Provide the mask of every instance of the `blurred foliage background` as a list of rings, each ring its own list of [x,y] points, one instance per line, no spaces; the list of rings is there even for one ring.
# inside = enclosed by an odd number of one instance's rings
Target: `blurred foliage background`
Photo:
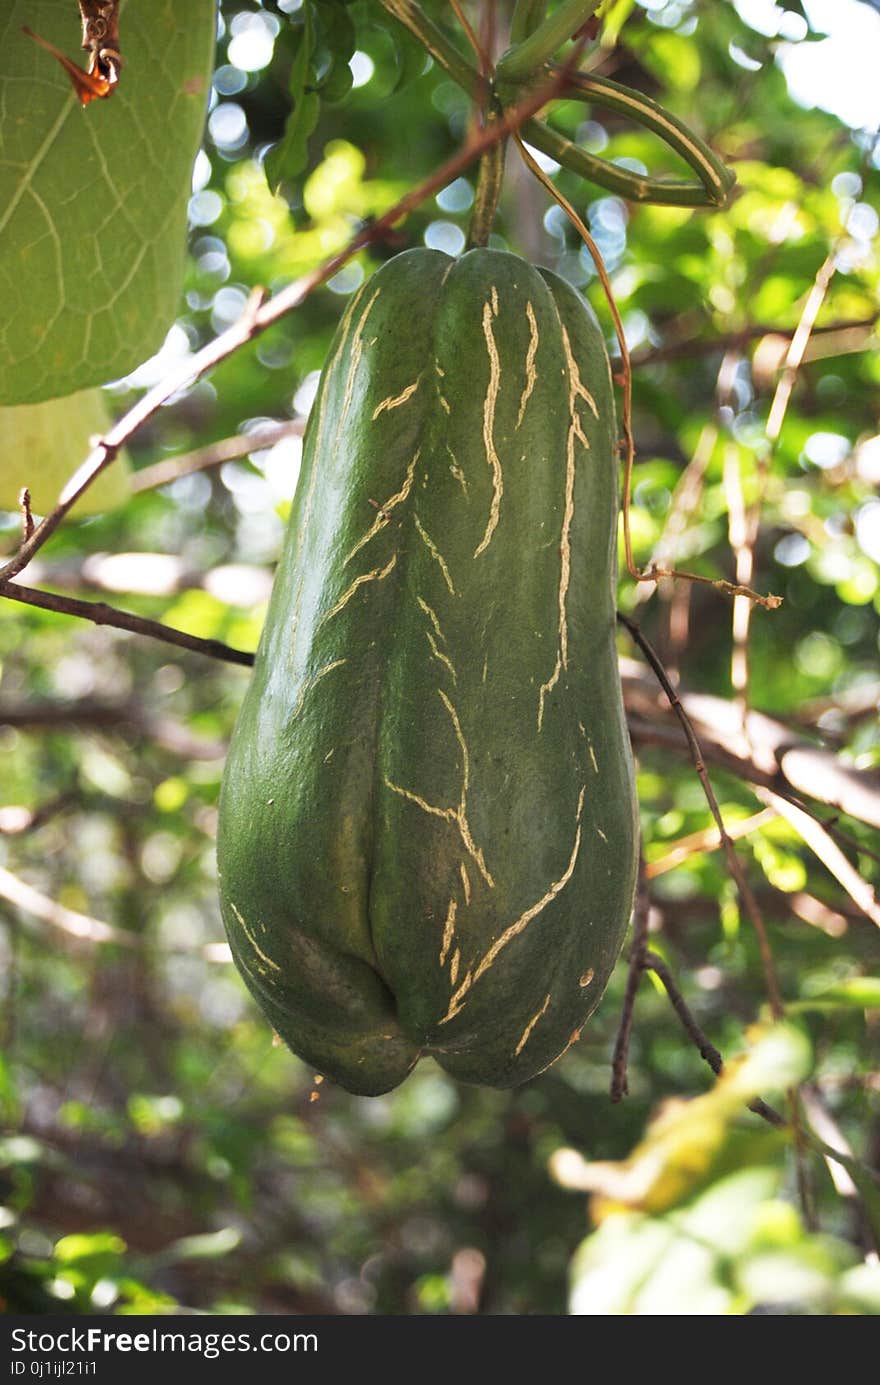
[[[461,1088],[426,1061],[395,1094],[360,1100],[324,1084],[274,1041],[226,957],[216,895],[214,835],[222,760],[248,671],[133,636],[7,602],[0,613],[0,989],[0,1295],[9,1311],[384,1314],[855,1314],[880,1312],[880,1111],[878,1107],[877,834],[860,816],[811,805],[837,831],[843,865],[736,774],[712,767],[727,822],[755,817],[737,845],[766,920],[788,1017],[773,1027],[756,939],[709,831],[712,818],[681,739],[636,735],[653,949],[668,962],[701,1026],[733,1064],[716,1084],[651,976],[639,988],[626,1101],[609,1101],[610,1058],[624,994],[625,960],[581,1041],[539,1079],[508,1093]],[[796,740],[829,749],[877,807],[880,568],[880,361],[876,349],[880,164],[873,134],[824,109],[843,98],[830,58],[815,89],[794,99],[783,70],[794,54],[828,42],[823,5],[747,0],[612,0],[592,64],[667,105],[705,137],[738,175],[731,207],[713,212],[631,205],[560,170],[557,183],[586,218],[607,262],[633,358],[637,459],[632,520],[638,562],[657,554],[707,576],[742,577],[785,598],[780,610],[752,612],[745,688],[727,598],[705,586],[620,582],[620,607],[639,620],[684,689],[732,702],[737,689]],[[374,3],[223,2],[205,140],[193,172],[185,295],[160,355],[102,392],[113,415],[239,315],[254,285],[275,289],[318,264],[461,145],[473,113],[465,96]],[[291,315],[158,412],[131,442],[129,495],[115,508],[67,522],[26,571],[29,584],[110,601],[199,636],[254,649],[299,465],[300,436],[330,337],[348,296],[382,259],[408,244],[462,250],[475,179],[466,173],[415,211],[390,240],[372,245]],[[614,342],[610,317],[587,251],[512,152],[494,243],[554,267],[586,292]],[[680,173],[659,142],[609,113],[572,102],[557,106],[553,124],[588,149],[636,171]],[[213,466],[156,483],[155,464],[281,423],[287,431]],[[803,1148],[744,1109],[754,1095],[779,1100],[800,1083]],[[786,353],[811,296],[819,311],[780,421]],[[623,639],[624,671],[650,723],[650,683]],[[450,5],[434,0],[423,7],[467,50]],[[0,545],[14,552],[21,518],[0,512]],[[879,19],[871,6],[846,0],[853,24]],[[494,6],[499,51],[512,7]],[[822,1144],[844,1152],[845,1165],[822,1158]],[[478,29],[487,6],[464,5]],[[310,25],[311,66],[300,58]]]

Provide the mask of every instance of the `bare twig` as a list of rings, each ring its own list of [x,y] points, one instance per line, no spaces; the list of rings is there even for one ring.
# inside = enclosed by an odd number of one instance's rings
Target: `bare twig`
[[[747,513],[740,472],[741,468],[740,450],[734,442],[727,441],[724,448],[723,481],[728,513],[728,541],[734,554],[737,581],[747,585],[752,582],[754,569],[754,545],[757,538],[757,524],[753,522],[756,515],[760,516],[760,499],[755,513]],[[731,680],[744,730],[748,713],[750,604],[736,597],[733,604],[732,621]]]
[[[232,461],[244,458],[259,450],[270,448],[289,437],[301,437],[304,431],[304,421],[297,419],[248,434],[236,435],[141,469],[131,477],[131,489],[136,493],[168,484],[182,477]]]
[[[702,490],[704,478],[718,438],[717,424],[708,423],[702,428],[691,458],[677,482],[661,533],[654,550],[651,566],[659,570],[666,568],[677,549],[691,515],[696,508]],[[657,583],[643,583],[636,588],[635,599],[638,606],[653,596]]]
[[[736,884],[742,905],[752,924],[758,941],[771,1009],[775,1019],[784,1015],[784,1006],[776,975],[775,966],[765,924],[760,909],[737,856],[735,848],[726,830],[718,802],[708,776],[699,743],[690,720],[677,695],[655,650],[636,624],[618,612],[618,619],[628,631],[649,662],[682,727],[711,812],[718,828],[730,872]]]
[[[723,1069],[723,1060],[719,1052],[700,1028],[677,986],[665,961],[656,953],[647,950],[644,956],[644,968],[655,973],[663,985],[671,1004],[683,1027],[704,1060],[716,1075],[720,1075]]]
[[[751,709],[747,720],[748,740],[743,737],[737,704],[717,696],[681,690],[683,707],[697,730],[707,757],[739,778],[764,786],[803,807],[802,799],[814,799],[864,823],[880,828],[880,774],[874,769],[859,770],[841,762],[837,754],[800,736],[782,721]],[[632,735],[642,744],[652,743],[683,750],[680,733],[671,726],[673,712],[642,665],[622,656],[618,663]],[[850,839],[849,844],[872,856],[871,849]],[[822,820],[826,830],[832,831],[833,820]]]
[[[716,1075],[720,1076],[724,1069],[724,1063],[721,1055],[702,1030],[694,1017],[664,960],[652,951],[645,954],[645,969],[653,971],[661,982],[680,1022],[702,1057]],[[748,1103],[748,1108],[770,1124],[778,1128],[785,1127],[786,1119],[759,1097]]]
[[[649,863],[646,868],[647,878],[652,879],[675,868],[692,855],[715,851],[721,844],[721,837],[716,825],[677,840],[665,855]],[[775,820],[780,810],[773,808],[766,808],[745,819],[726,826],[728,837],[733,841],[748,835]]]
[[[633,1023],[636,997],[640,979],[646,964],[650,902],[644,858],[640,853],[639,873],[633,920],[633,934],[624,999],[612,1061],[611,1100],[617,1104],[629,1091],[627,1073],[629,1046]]]
[[[36,810],[28,808],[23,805],[8,804],[0,807],[0,835],[9,836],[26,834],[37,830],[47,822],[70,807],[75,801],[74,795],[68,791],[48,801]]]
[[[219,641],[201,639],[158,622],[130,614],[101,602],[91,602],[34,589],[11,581],[0,580],[0,596],[28,605],[85,619],[95,624],[108,626],[157,639],[163,642],[217,659],[250,667],[254,660],[254,654],[235,649]]]
[[[286,315],[298,308],[316,288],[330,280],[357,252],[380,240],[416,207],[462,173],[488,149],[505,138],[556,95],[567,75],[567,68],[554,75],[552,82],[528,93],[520,104],[508,110],[502,118],[478,130],[457,153],[415,188],[406,193],[389,211],[362,227],[346,246],[317,268],[298,279],[264,302],[257,301],[263,290],[256,291],[239,320],[196,353],[169,372],[162,381],[144,395],[107,433],[64,487],[56,505],[0,571],[0,583],[17,575],[51,536],[79,498],[115,458],[122,447],[162,405]]]
[[[22,704],[0,704],[0,724],[27,730],[40,730],[62,726],[82,730],[105,731],[132,731],[151,740],[161,748],[175,755],[191,760],[216,761],[224,758],[227,748],[223,740],[199,736],[183,723],[150,711],[135,701],[105,701],[91,697],[63,702],[46,702],[30,700]],[[0,817],[0,831],[17,829],[3,827]],[[20,830],[31,830],[35,822]],[[37,815],[42,822],[42,811]]]
[[[796,329],[792,337],[782,374],[777,386],[766,425],[766,437],[772,449],[775,445],[780,435],[788,405],[805,352],[818,315],[836,269],[838,247],[836,243],[817,272],[812,286],[808,294]]]
[[[629,575],[637,582],[655,582],[661,578],[677,579],[709,585],[730,595],[741,596],[772,610],[781,604],[782,598],[772,594],[762,595],[741,584],[676,569],[650,567],[644,571],[638,569],[633,557],[630,526],[630,498],[635,457],[635,446],[632,428],[632,373],[628,348],[623,327],[608,274],[597,245],[579,214],[530,155],[519,134],[514,134],[515,139],[522,157],[528,168],[543,185],[572,222],[590,252],[611,312],[621,356],[623,403],[621,423],[623,434],[624,473],[622,514],[625,559]]]
[[[458,20],[479,63],[481,75],[488,79],[491,65],[489,56],[481,44],[459,0],[450,0],[451,6]]]
[[[773,324],[753,323],[745,327],[708,336],[693,336],[642,351],[631,357],[631,367],[635,369],[689,357],[702,356],[746,347],[750,342],[764,338],[772,338],[783,344],[792,340],[797,329],[785,329]],[[877,316],[837,320],[813,329],[813,337],[822,337],[850,332],[864,332],[863,348],[868,349],[871,333],[877,326]]]
[[[76,940],[92,944],[110,944],[130,949],[139,949],[147,944],[141,935],[121,929],[67,908],[0,866],[0,896],[24,913],[37,918]],[[232,960],[227,944],[205,944],[195,947],[176,946],[159,949],[164,951],[190,953],[211,962],[226,964]]]
[[[825,826],[796,806],[792,805],[770,791],[758,788],[756,792],[758,797],[772,806],[773,810],[786,819],[813,853],[849,895],[855,905],[880,928],[880,904],[871,886],[850,863],[833,840]]]
[[[31,494],[28,487],[23,487],[19,493],[19,504],[22,523],[22,531],[23,539],[26,540],[30,538],[34,530],[34,521],[31,509]]]

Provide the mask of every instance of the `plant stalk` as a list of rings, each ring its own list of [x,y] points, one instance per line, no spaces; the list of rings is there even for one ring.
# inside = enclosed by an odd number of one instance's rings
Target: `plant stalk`
[[[496,72],[499,83],[507,84],[524,82],[531,78],[543,64],[551,59],[565,42],[576,34],[599,7],[602,0],[563,0],[557,9],[547,18],[524,40],[510,49],[497,64]]]
[[[479,72],[463,56],[458,49],[445,34],[424,12],[414,0],[379,0],[383,8],[412,34],[441,68],[478,103],[482,104],[485,98],[485,84]]]
[[[496,212],[503,181],[506,140],[502,139],[490,146],[480,160],[474,205],[469,226],[466,249],[487,246]],[[500,119],[501,110],[489,108],[485,125],[488,129]]]

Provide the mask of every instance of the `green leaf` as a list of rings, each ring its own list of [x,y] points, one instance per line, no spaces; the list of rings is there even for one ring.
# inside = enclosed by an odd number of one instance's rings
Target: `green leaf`
[[[93,1233],[73,1233],[61,1238],[56,1244],[54,1252],[56,1260],[63,1264],[70,1265],[97,1260],[115,1259],[125,1252],[126,1244],[119,1236],[111,1232],[97,1232]]]
[[[852,978],[838,982],[814,996],[794,1003],[789,1008],[794,1012],[813,1010],[819,1011],[850,1008],[859,1009],[880,1007],[880,978],[864,976]]]
[[[176,0],[152,0],[148,6],[123,3],[120,32],[125,65],[118,87],[109,99],[81,107],[62,68],[20,30],[26,20],[69,56],[77,55],[81,27],[71,0],[43,0],[37,11],[23,0],[15,0],[6,16],[5,39],[0,55],[0,185],[4,188],[0,224],[4,251],[0,267],[0,293],[4,325],[0,331],[0,403],[35,402],[73,392],[126,374],[159,348],[177,310],[183,278],[186,216],[192,165],[202,134],[217,19],[213,0],[189,0],[183,16]]]
[[[107,431],[110,421],[105,395],[97,388],[40,403],[0,407],[0,455],[4,459],[0,483],[0,509],[17,510],[19,491],[26,486],[30,491],[32,512],[43,515],[53,508],[65,483],[87,456],[92,438]],[[86,492],[76,507],[75,514],[80,515],[108,509],[124,501],[129,496],[129,474],[126,454],[121,454]]]
[[[285,179],[296,177],[306,165],[308,160],[307,141],[316,125],[320,110],[320,99],[316,93],[307,91],[312,75],[312,61],[314,46],[314,28],[311,4],[306,4],[303,9],[302,31],[290,73],[289,88],[292,101],[292,110],[287,120],[283,139],[270,150],[265,160],[265,171],[273,193]]]
[[[296,177],[308,164],[308,140],[316,125],[320,111],[320,97],[315,93],[306,93],[298,99],[286,123],[284,138],[266,155],[265,166],[268,181],[273,192],[277,191],[282,182]]]

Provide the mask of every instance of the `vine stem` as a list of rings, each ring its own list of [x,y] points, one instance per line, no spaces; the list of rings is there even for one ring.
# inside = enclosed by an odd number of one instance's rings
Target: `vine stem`
[[[469,93],[474,100],[481,104],[485,97],[485,83],[483,77],[464,57],[446,35],[427,15],[414,0],[380,0],[382,7],[415,37],[436,63],[460,86]]]
[[[535,30],[545,17],[547,5],[547,0],[516,0],[513,16],[511,22],[510,36],[512,45],[519,45]]]
[[[726,829],[717,799],[708,776],[700,745],[692,724],[675,690],[657,653],[637,624],[618,611],[617,619],[627,630],[648,661],[683,729],[710,811],[718,829],[730,873],[734,880],[744,909],[754,928],[758,942],[772,1015],[776,1019],[784,1018],[785,1010],[765,923],[756,899],[746,877],[734,845]]]
[[[563,0],[549,17],[545,18],[523,41],[509,50],[498,63],[496,70],[498,81],[506,83],[523,82],[535,74],[540,67],[551,58],[566,41],[577,34],[600,6],[601,0]]]
[[[742,596],[768,609],[776,609],[782,602],[782,597],[772,594],[762,595],[743,585],[677,569],[651,567],[646,572],[639,569],[633,559],[629,511],[635,448],[632,426],[632,368],[624,330],[608,274],[597,245],[579,214],[532,157],[517,130],[514,136],[521,155],[530,171],[544,186],[570,219],[589,250],[609,306],[621,355],[623,400],[622,420],[624,459],[623,530],[625,556],[628,574],[637,582],[655,582],[662,577],[705,584],[730,595]]]
[[[650,902],[644,853],[640,851],[638,880],[633,919],[633,934],[624,1000],[612,1062],[611,1100],[616,1103],[629,1093],[627,1074],[629,1046],[634,1018],[635,1004],[639,983],[646,964]]]
[[[491,64],[488,53],[484,50],[459,0],[449,0],[458,21],[465,34],[472,49],[480,64],[481,76],[488,78]]]
[[[568,77],[564,95],[585,102],[602,106],[635,119],[644,127],[659,137],[692,168],[699,178],[710,206],[725,207],[736,180],[735,175],[703,140],[694,134],[686,124],[649,97],[599,75],[578,71]]]
[[[480,161],[473,209],[470,220],[466,248],[470,249],[487,245],[496,213],[503,182],[506,141],[499,141],[488,149]],[[499,111],[490,108],[486,121],[487,128],[499,120]]]

